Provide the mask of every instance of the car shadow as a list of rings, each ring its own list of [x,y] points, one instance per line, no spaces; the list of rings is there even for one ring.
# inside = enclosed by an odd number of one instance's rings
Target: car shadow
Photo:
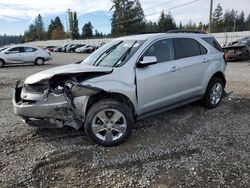
[[[134,131],[135,130],[145,129],[149,129],[155,125],[157,130],[157,125],[159,125],[159,122],[166,124],[172,125],[171,121],[176,120],[174,119],[179,119],[179,117],[187,115],[189,112],[196,111],[206,111],[204,110],[199,101],[171,110],[155,115],[149,117],[142,120],[135,121]],[[73,140],[75,139],[79,139],[83,141],[80,145],[93,145],[93,143],[89,142],[87,137],[84,132],[84,127],[80,128],[80,130],[77,130],[71,127],[66,126],[62,128],[36,128],[35,133],[36,136],[40,138],[45,142],[60,142],[60,140],[65,139],[70,140],[68,144],[76,142]]]
[[[154,125],[158,123],[154,123],[160,121],[166,121],[164,122],[168,123],[168,121],[172,120],[178,116],[183,116],[189,112],[195,109],[195,111],[205,111],[205,108],[202,107],[201,102],[202,101],[196,101],[190,104],[187,104],[183,106],[162,112],[158,114],[150,116],[144,119],[138,120],[135,123],[134,129],[143,129],[149,127],[156,126]]]

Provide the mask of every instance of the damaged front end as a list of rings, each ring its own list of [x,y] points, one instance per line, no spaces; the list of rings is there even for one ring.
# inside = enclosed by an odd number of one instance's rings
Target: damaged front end
[[[79,83],[76,77],[60,76],[55,76],[48,80],[43,80],[37,83],[31,83],[33,84],[24,83],[22,86],[19,81],[17,82],[13,96],[14,113],[21,117],[27,124],[37,127],[51,128],[67,126],[70,126],[78,130],[83,124],[88,97],[101,91],[101,89]]]

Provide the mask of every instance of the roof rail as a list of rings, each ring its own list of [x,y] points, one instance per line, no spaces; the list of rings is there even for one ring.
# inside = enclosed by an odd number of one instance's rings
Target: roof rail
[[[170,30],[166,32],[169,33],[188,33],[203,34],[208,34],[204,31],[196,30]]]

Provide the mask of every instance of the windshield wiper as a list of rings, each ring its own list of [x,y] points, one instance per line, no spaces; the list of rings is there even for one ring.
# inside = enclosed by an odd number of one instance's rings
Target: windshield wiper
[[[131,51],[134,46],[137,42],[136,40],[125,52],[117,61],[113,66],[114,68],[120,61],[123,62]]]
[[[94,66],[98,66],[106,56],[110,53],[119,45],[124,41],[121,41],[116,44],[112,46],[101,54],[99,56],[96,60],[93,65]],[[107,55],[103,57],[99,62],[99,60],[104,54],[108,54]],[[99,63],[96,65],[97,61]]]

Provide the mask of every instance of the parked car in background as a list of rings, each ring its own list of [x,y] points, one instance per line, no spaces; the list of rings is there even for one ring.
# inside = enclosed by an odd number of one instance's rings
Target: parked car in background
[[[12,46],[7,48],[0,52],[0,67],[2,67],[7,64],[11,64],[28,63],[33,63],[37,65],[43,65],[45,61],[49,61],[51,58],[51,54],[44,50],[40,48],[30,46],[16,45],[17,46]]]
[[[67,47],[70,45],[68,44],[66,45],[65,45],[61,48],[59,52],[65,52]]]
[[[53,52],[55,47],[57,46],[47,46],[43,48],[45,50],[49,52]]]
[[[71,53],[75,52],[76,49],[87,45],[83,44],[77,44],[75,45],[74,45],[70,47],[69,46],[66,50],[66,52]]]
[[[241,39],[240,39],[230,43],[222,48],[226,54],[227,58],[228,61],[241,60],[246,60],[250,58],[250,37],[246,37]]]
[[[14,111],[17,115],[21,116],[27,124],[35,126],[51,126],[56,125],[57,127],[70,126],[79,130],[83,125],[87,136],[94,142],[104,146],[113,146],[122,143],[130,136],[135,120],[140,119],[202,99],[205,108],[214,108],[218,106],[222,99],[224,89],[226,84],[225,74],[226,63],[223,51],[212,35],[192,33],[159,33],[157,34],[150,34],[136,35],[119,38],[101,47],[81,62],[54,68],[37,73],[27,78],[22,87],[17,83],[13,99]]]
[[[70,48],[76,44],[70,44],[68,45],[62,49],[62,52],[67,52],[69,48]]]
[[[94,51],[94,47],[91,45],[87,45],[76,49],[75,52],[80,53],[90,53]]]

